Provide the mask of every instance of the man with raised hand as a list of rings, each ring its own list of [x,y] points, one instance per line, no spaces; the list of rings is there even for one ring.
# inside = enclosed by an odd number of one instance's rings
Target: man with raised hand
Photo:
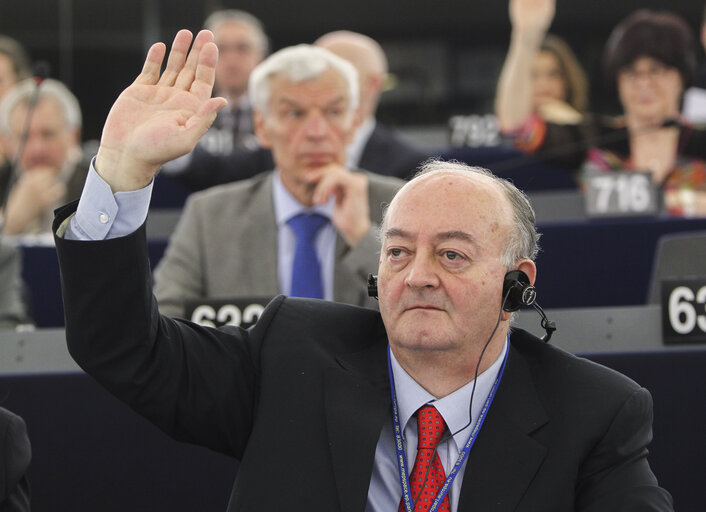
[[[241,460],[228,510],[405,511],[671,511],[671,496],[658,486],[648,464],[646,446],[651,438],[652,401],[649,392],[618,373],[569,354],[509,325],[512,313],[525,299],[524,291],[535,281],[537,240],[532,207],[522,191],[484,170],[450,162],[431,162],[393,198],[382,225],[377,290],[381,311],[318,300],[276,297],[252,329],[209,328],[160,315],[152,293],[144,227],[124,222],[123,200],[143,191],[115,194],[119,209],[110,240],[79,241],[81,221],[72,204],[56,212],[56,241],[63,278],[67,341],[72,355],[89,374],[171,436],[231,455]],[[190,37],[179,34],[162,78],[157,71],[165,49],[153,46],[142,74],[119,98],[108,119],[97,167],[115,192],[146,187],[163,159],[189,150],[223,102],[209,98],[215,52],[208,35],[199,35],[188,59],[184,53]],[[78,209],[96,198],[88,185]]]

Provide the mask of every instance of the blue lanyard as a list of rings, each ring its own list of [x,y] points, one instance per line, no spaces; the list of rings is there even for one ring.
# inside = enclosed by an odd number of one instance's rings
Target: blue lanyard
[[[467,442],[456,461],[447,478],[430,507],[428,512],[436,512],[447,494],[458,472],[468,456],[486,417],[488,411],[492,403],[505,368],[509,351],[508,346],[501,367]],[[402,491],[402,498],[406,512],[413,512],[414,506],[409,489],[409,473],[404,445],[396,395],[394,379],[391,363],[390,349],[388,345],[388,369],[391,388],[393,421],[393,432],[395,439],[399,474]]]

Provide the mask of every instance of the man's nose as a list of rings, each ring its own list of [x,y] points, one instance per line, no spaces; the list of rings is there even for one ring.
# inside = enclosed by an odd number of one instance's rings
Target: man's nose
[[[408,273],[404,283],[413,288],[419,288],[436,287],[439,283],[439,278],[433,256],[428,256],[417,254],[408,267]]]
[[[314,138],[320,138],[325,137],[328,131],[328,124],[326,120],[322,114],[317,112],[313,112],[307,120],[306,128],[306,132],[307,136]]]

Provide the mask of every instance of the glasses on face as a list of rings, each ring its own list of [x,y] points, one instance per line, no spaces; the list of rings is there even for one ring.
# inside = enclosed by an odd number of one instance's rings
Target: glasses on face
[[[655,62],[645,66],[639,66],[627,67],[620,70],[619,74],[619,78],[631,83],[635,83],[643,79],[654,81],[663,78],[669,71],[673,69],[662,64]]]

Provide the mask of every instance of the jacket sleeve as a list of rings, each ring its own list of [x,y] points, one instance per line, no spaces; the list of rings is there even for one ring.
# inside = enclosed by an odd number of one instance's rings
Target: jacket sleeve
[[[265,312],[258,323],[262,328],[254,334],[235,328],[211,329],[160,315],[152,290],[144,226],[129,236],[103,241],[73,241],[55,237],[62,279],[62,290],[66,320],[66,335],[69,351],[78,364],[112,393],[177,440],[195,443],[240,458],[250,434],[259,391],[258,362],[261,338],[257,333],[266,331],[272,314]],[[71,211],[58,210],[55,229]],[[270,312],[278,308],[276,300]]]
[[[3,459],[0,469],[0,512],[30,512],[30,490],[26,473],[31,460],[31,447],[24,421],[18,416],[5,409],[0,408],[0,453]]]
[[[650,393],[645,388],[638,388],[625,400],[600,440],[588,456],[579,473],[576,493],[576,510],[589,512],[608,511],[632,512],[643,511],[673,511],[673,506],[671,497],[668,492],[658,486],[657,480],[650,468],[647,458],[648,453],[647,446],[652,439],[652,401]]]

